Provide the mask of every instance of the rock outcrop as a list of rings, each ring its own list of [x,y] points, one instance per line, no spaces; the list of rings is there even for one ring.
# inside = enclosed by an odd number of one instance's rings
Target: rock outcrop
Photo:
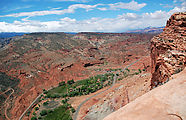
[[[132,102],[121,108],[117,111],[107,116],[104,120],[171,120],[186,120],[186,108],[185,110],[186,102],[186,68],[185,70],[186,62],[186,12],[181,13],[177,13],[173,14],[167,22],[165,29],[164,27],[164,32],[159,35],[154,37],[151,41],[151,51],[152,71],[151,88],[155,88],[154,89],[140,97],[139,97]]]
[[[154,37],[151,41],[151,50],[152,68],[152,78],[151,87],[153,88],[163,84],[164,83],[168,81],[171,75],[178,73],[184,69],[186,65],[186,12],[182,13],[177,13],[173,14],[167,22],[167,24],[165,28],[164,27],[164,32],[159,35]]]

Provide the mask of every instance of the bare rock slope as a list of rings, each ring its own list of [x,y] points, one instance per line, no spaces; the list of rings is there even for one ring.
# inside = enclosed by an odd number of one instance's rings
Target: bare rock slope
[[[186,102],[186,69],[180,73],[175,75],[173,80],[170,81],[164,85],[156,88],[142,96],[133,101],[122,108],[106,117],[104,120],[185,120],[186,118],[186,108],[185,110]]]

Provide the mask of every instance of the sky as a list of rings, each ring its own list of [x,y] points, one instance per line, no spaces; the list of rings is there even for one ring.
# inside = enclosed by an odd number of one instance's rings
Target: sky
[[[166,25],[166,22],[171,15],[176,12],[186,12],[186,0],[0,0],[0,32],[124,32],[128,30],[142,29],[148,27],[161,27]]]

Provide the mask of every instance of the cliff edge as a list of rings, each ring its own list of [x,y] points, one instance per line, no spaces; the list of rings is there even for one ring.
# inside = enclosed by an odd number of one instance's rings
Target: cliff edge
[[[164,32],[154,37],[151,41],[151,52],[152,70],[152,74],[151,87],[153,88],[163,84],[169,80],[171,76],[172,75],[178,73],[184,69],[186,65],[186,12],[182,13],[177,13],[173,14],[167,22],[167,24],[165,28],[164,27]]]
[[[164,32],[159,35],[154,37],[151,41],[151,51],[152,67],[152,71],[151,88],[155,88],[149,92],[138,98],[130,103],[104,118],[104,120],[171,120],[186,120],[186,108],[185,110],[186,102],[186,68],[185,70],[186,62],[186,11],[181,13],[177,13],[173,14],[167,22],[165,29],[164,27]]]

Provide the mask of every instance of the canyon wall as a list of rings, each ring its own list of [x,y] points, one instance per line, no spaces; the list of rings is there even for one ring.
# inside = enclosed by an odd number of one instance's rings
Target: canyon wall
[[[149,92],[139,97],[133,101],[111,114],[104,118],[104,120],[151,120],[149,119],[158,120],[186,120],[186,108],[185,110],[186,102],[186,93],[185,95],[186,89],[186,68],[185,70],[186,62],[186,12],[183,13],[177,13],[173,14],[167,22],[165,29],[164,27],[164,32],[159,35],[154,37],[151,41],[151,51],[152,71],[151,88],[156,88]],[[165,83],[165,85],[161,85]]]
[[[169,80],[171,76],[172,75],[178,73],[183,70],[186,65],[186,12],[178,13],[173,14],[167,22],[167,24],[165,28],[164,27],[164,32],[154,37],[151,41],[151,50],[152,68],[152,75],[151,88],[153,88],[163,84]]]

